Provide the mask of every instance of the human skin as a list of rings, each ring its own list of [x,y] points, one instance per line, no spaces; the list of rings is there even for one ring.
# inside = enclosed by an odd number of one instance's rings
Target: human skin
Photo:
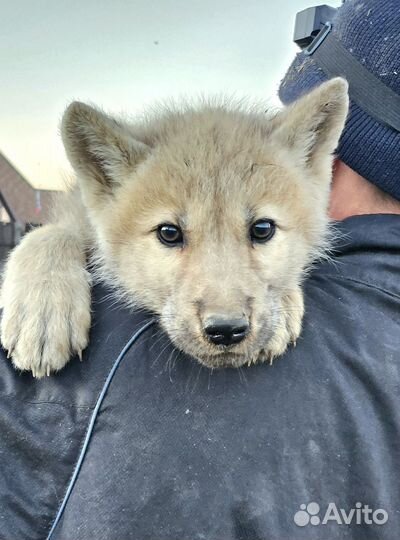
[[[337,159],[334,164],[333,176],[332,180],[329,213],[330,217],[334,220],[341,221],[349,217],[353,216],[369,214],[400,214],[400,202],[385,193],[373,184],[361,176],[339,159]]]

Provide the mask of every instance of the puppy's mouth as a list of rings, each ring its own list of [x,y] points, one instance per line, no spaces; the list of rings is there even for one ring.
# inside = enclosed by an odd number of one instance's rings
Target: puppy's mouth
[[[206,342],[194,340],[191,343],[183,342],[175,337],[171,339],[180,350],[196,359],[201,364],[206,367],[211,369],[230,368],[236,368],[253,363],[259,357],[261,348],[257,348],[257,350],[249,350],[248,346],[244,349],[243,345],[221,346],[213,346]]]
[[[199,347],[196,351],[192,350],[190,354],[196,358],[201,364],[211,369],[228,368],[238,368],[244,366],[249,366],[258,362],[273,335],[274,329],[270,324],[264,323],[258,329],[256,333],[251,332],[242,342],[226,346],[216,345],[210,345],[210,343],[202,341],[198,343]]]
[[[211,356],[197,356],[196,360],[205,366],[211,369],[228,368],[237,368],[242,366],[247,363],[247,358],[243,355],[225,352],[227,353],[222,353]]]
[[[211,369],[228,368],[237,368],[249,363],[249,359],[246,355],[228,351],[212,355],[196,356],[196,359],[203,365]]]
[[[194,330],[190,332],[183,333],[175,331],[169,332],[168,324],[169,320],[164,327],[175,346],[183,352],[195,359],[202,365],[211,369],[234,368],[238,368],[256,363],[259,359],[273,334],[273,328],[267,322],[257,325],[257,332],[252,331],[239,343],[227,345],[211,344],[201,332]],[[190,325],[182,325],[184,329]]]

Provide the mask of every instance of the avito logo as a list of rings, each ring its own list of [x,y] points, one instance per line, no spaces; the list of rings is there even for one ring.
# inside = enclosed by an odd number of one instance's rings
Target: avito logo
[[[347,510],[343,508],[338,507],[334,502],[330,502],[322,516],[320,505],[314,501],[309,503],[300,505],[300,510],[294,514],[294,521],[298,526],[303,527],[310,524],[314,526],[325,525],[332,522],[341,525],[346,525],[355,524],[359,525],[364,524],[368,525],[372,524],[379,525],[384,525],[388,520],[388,513],[382,509],[371,509],[368,505],[364,505],[360,502],[355,503],[355,507]]]

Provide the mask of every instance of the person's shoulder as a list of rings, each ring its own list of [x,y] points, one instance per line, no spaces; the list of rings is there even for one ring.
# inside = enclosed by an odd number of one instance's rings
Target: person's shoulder
[[[334,279],[338,279],[358,281],[367,286],[378,288],[387,293],[400,296],[400,281],[398,277],[398,270],[400,266],[400,215],[389,214],[355,216],[334,224],[332,228],[332,241],[331,258],[324,264],[319,267],[317,274],[329,276]]]

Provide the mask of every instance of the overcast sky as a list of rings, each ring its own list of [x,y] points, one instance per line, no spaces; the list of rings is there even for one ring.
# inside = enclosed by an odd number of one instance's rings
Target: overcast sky
[[[279,80],[297,49],[291,42],[295,15],[297,11],[313,5],[312,0],[17,0],[0,0],[1,31],[0,38],[1,83],[0,88],[0,151],[37,187],[54,189],[61,185],[63,175],[68,168],[58,133],[60,117],[67,103],[74,99],[86,100],[100,105],[110,111],[133,113],[158,99],[205,94],[225,93],[265,99],[276,95]],[[330,0],[329,5],[338,6],[341,0]],[[270,103],[278,104],[276,97]]]

